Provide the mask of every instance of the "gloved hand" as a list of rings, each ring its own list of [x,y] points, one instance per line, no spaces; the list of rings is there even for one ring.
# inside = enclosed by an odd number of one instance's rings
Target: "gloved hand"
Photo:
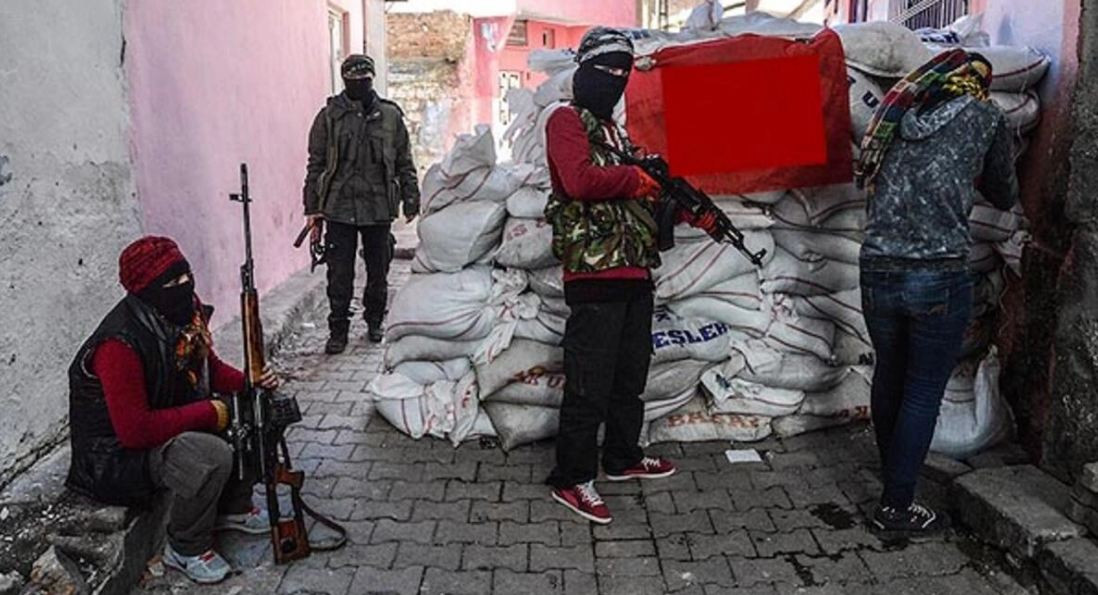
[[[222,432],[227,428],[230,422],[230,414],[228,406],[224,401],[215,398],[210,401],[214,408],[217,415],[216,428],[215,428],[217,432]]]
[[[654,200],[658,200],[661,188],[659,184],[641,168],[634,166],[639,178],[640,182],[634,195],[634,198]]]

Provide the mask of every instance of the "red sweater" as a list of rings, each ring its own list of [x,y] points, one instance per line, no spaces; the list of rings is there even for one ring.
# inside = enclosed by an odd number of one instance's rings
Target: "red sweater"
[[[113,339],[104,342],[96,348],[92,358],[92,370],[101,382],[111,422],[122,446],[131,449],[150,449],[161,445],[177,435],[189,431],[217,429],[217,412],[209,400],[199,401],[178,407],[154,410],[150,408],[145,386],[143,366],[137,353],[123,342]],[[243,373],[223,362],[211,351],[208,360],[212,391],[230,393],[244,389]]]
[[[569,107],[557,109],[549,118],[546,130],[548,163],[554,192],[573,200],[588,201],[598,201],[632,199],[640,186],[640,176],[634,166],[596,166],[591,159],[590,144],[586,130],[576,110]],[[564,272],[564,282],[583,279],[644,280],[650,277],[649,271],[642,267],[620,267],[594,273],[578,273]]]

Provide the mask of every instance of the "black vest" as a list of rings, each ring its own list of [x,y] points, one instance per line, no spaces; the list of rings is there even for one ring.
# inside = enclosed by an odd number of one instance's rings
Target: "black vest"
[[[128,449],[120,444],[110,419],[101,382],[89,368],[95,349],[106,340],[114,339],[123,342],[137,353],[142,364],[145,388],[151,410],[184,405],[203,397],[175,367],[174,348],[180,329],[165,320],[151,307],[132,295],[128,295],[113,308],[79,350],[69,369],[70,393],[69,397],[72,456],[66,485],[72,490],[108,504],[132,506],[147,503],[155,489],[147,468],[148,451]]]

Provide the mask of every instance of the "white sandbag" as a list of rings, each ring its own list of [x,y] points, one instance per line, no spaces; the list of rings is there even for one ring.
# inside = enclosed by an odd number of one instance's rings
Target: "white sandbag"
[[[784,293],[796,295],[817,295],[840,292],[860,287],[859,265],[831,260],[821,259],[814,262],[799,259],[781,248],[776,248],[773,259],[761,271],[760,275],[762,280],[760,287],[763,293]]]
[[[1010,410],[1000,394],[999,387],[1000,362],[996,351],[993,347],[988,355],[976,366],[971,362],[964,363],[956,369],[947,387],[930,450],[956,458],[966,458],[996,444],[1010,435],[1014,426]]]
[[[550,438],[557,434],[559,427],[559,409],[554,407],[541,407],[499,402],[484,402],[482,406],[491,419],[502,448],[508,451],[518,446]]]
[[[683,30],[690,31],[711,31],[717,29],[723,18],[723,8],[722,3],[718,0],[705,0],[693,9],[688,17]]]
[[[833,294],[824,294],[816,296],[793,296],[791,300],[798,315],[811,318],[824,318],[832,321],[842,330],[868,340],[868,332],[866,328],[862,307],[861,288],[856,288]]]
[[[563,340],[567,321],[568,313],[555,311],[552,306],[547,304],[545,299],[541,298],[542,304],[534,318],[519,321],[515,330],[514,337],[530,340],[551,345],[561,345]]]
[[[710,367],[715,366],[713,362],[686,360],[672,362],[653,363],[650,367],[645,390],[641,398],[646,402],[655,401],[662,401],[680,395],[684,392],[696,388],[704,371]]]
[[[816,229],[834,232],[863,232],[865,227],[866,195],[852,184],[838,184],[827,186],[792,190],[785,199],[775,205],[772,214],[775,220],[774,229]]]
[[[572,67],[561,71],[551,76],[537,88],[534,94],[534,101],[536,105],[544,109],[556,103],[570,101],[573,93],[572,88],[574,74],[576,67],[574,61]]]
[[[519,339],[511,342],[510,346],[490,362],[475,364],[476,374],[482,397],[490,396],[509,384],[516,382],[524,382],[532,378],[554,372],[563,371],[563,351],[560,347]]]
[[[517,192],[534,176],[535,166],[528,164],[506,164],[482,167],[454,177],[441,177],[441,167],[437,164],[428,171],[423,187],[422,213],[426,216],[442,210],[453,204],[470,201],[482,201],[501,202],[506,200]]]
[[[695,318],[718,321],[728,325],[732,331],[754,337],[762,337],[770,327],[772,320],[772,313],[764,310],[745,308],[731,301],[705,293],[683,300],[668,304],[667,307],[681,317],[688,318]]]
[[[541,269],[532,270],[527,272],[530,289],[542,297],[564,297],[563,274],[562,268],[560,265]]]
[[[787,438],[815,431],[846,425],[856,420],[850,418],[842,417],[826,417],[798,414],[773,419],[772,426],[774,435],[783,438]]]
[[[571,69],[575,67],[575,56],[573,52],[567,49],[535,49],[528,54],[527,61],[529,67],[532,71],[544,73],[548,75],[552,75],[562,71]]]
[[[706,371],[701,378],[701,385],[705,393],[709,398],[709,410],[714,413],[721,413],[775,417],[795,413],[805,398],[804,391],[775,388],[749,382],[734,376],[726,376],[724,368],[718,367]]]
[[[708,297],[726,301],[737,307],[753,310],[761,309],[763,302],[759,285],[758,275],[753,271],[716,284],[696,297]]]
[[[697,393],[697,386],[692,386],[682,393],[665,399],[644,401],[644,419],[646,423],[662,418],[681,408],[694,399]],[[642,433],[642,442],[646,442],[647,430],[645,429]]]
[[[732,36],[750,33],[767,36],[807,39],[817,34],[823,27],[818,24],[798,21],[794,19],[777,17],[762,11],[756,11],[741,15],[731,16],[722,20],[720,24],[720,32],[726,36]]]
[[[508,213],[511,217],[531,219],[543,218],[550,191],[534,186],[523,186],[513,193],[506,201]]]
[[[858,264],[861,247],[861,243],[840,234],[831,233],[821,230],[813,230],[803,229],[799,230],[781,229],[775,229],[771,230],[776,244],[800,260],[815,261],[825,259],[851,264]]]
[[[995,248],[995,244],[983,242],[976,242],[970,247],[969,260],[969,269],[976,273],[989,273],[998,269],[1002,264],[1002,259]]]
[[[542,374],[526,376],[522,381],[509,384],[482,399],[486,402],[500,402],[521,405],[559,408],[562,402],[565,385],[565,375],[561,372],[550,372]]]
[[[864,136],[876,111],[881,104],[886,92],[877,82],[868,75],[853,68],[847,68],[847,78],[849,86],[849,98],[851,113],[851,132],[852,138],[859,142]]]
[[[680,409],[663,418],[651,422],[648,435],[649,443],[674,442],[726,441],[752,442],[764,439],[771,434],[770,419],[766,417],[713,413],[708,411],[703,397],[697,396]]]
[[[496,262],[502,266],[523,269],[539,269],[549,267],[559,262],[552,253],[551,247],[553,234],[551,226],[543,219],[528,219],[510,218],[504,226],[502,243],[496,255]]]
[[[416,251],[415,260],[423,269],[433,272],[455,272],[479,261],[499,246],[506,213],[505,206],[499,203],[486,201],[474,201],[454,204],[446,209],[423,218],[417,226],[420,243]]]
[[[1021,261],[1025,248],[1031,240],[1031,235],[1026,231],[1018,231],[1007,240],[994,245],[994,250],[1000,256],[1007,267],[1010,270],[1017,276],[1021,276]]]
[[[978,50],[992,65],[993,70],[991,90],[1015,93],[1020,93],[1036,85],[1045,76],[1051,63],[1049,58],[1037,49],[1030,47],[1008,46],[995,45],[983,48]]]
[[[654,312],[651,336],[653,352],[652,363],[672,362],[687,359],[714,362],[722,361],[727,358],[730,348],[729,328],[726,324],[705,319],[684,318],[665,308],[659,308]]]
[[[1000,309],[1001,301],[1006,289],[1006,280],[1000,269],[979,276],[974,283],[972,317],[980,317]]]
[[[990,35],[981,30],[982,13],[962,16],[946,28],[935,29],[931,28],[922,28],[915,31],[923,42],[929,44],[937,46],[975,48],[990,46]]]
[[[1014,134],[1025,134],[1031,131],[1040,123],[1040,102],[1039,97],[1033,90],[1024,93],[991,92],[991,100],[1002,109],[1007,119],[1008,124]]]
[[[778,351],[763,341],[753,340],[746,343],[733,345],[733,348],[741,352],[746,360],[746,365],[738,376],[747,381],[766,386],[811,392],[825,390],[838,385],[849,371],[849,367],[829,365],[815,356],[796,353]]]
[[[974,241],[995,243],[1006,241],[1023,226],[1023,217],[1020,206],[1005,211],[986,204],[976,203],[969,216],[970,229]]]
[[[491,127],[485,124],[480,124],[475,127],[475,132],[471,134],[463,134],[458,136],[453,147],[440,163],[442,173],[448,177],[457,177],[482,167],[495,165],[496,161],[495,142],[491,131]]]
[[[873,21],[873,22],[837,25],[833,28],[841,37],[847,65],[871,75],[882,77],[902,78],[928,61],[934,55],[911,30],[901,25],[885,21]]]
[[[795,312],[788,311],[786,307],[776,308],[773,321],[765,335],[764,341],[778,350],[784,352],[808,354],[827,362],[832,361],[835,335],[835,323],[830,320],[797,316]]]
[[[415,335],[407,335],[399,339],[386,342],[384,361],[385,368],[391,370],[402,363],[420,361],[444,361],[471,357],[475,352],[480,344],[480,340],[464,341],[459,341]]]
[[[755,203],[763,205],[772,205],[778,202],[784,198],[788,191],[783,189],[783,190],[766,191],[762,192],[744,194],[740,196],[746,203]]]
[[[415,335],[457,341],[470,341],[485,338],[496,323],[497,313],[488,307],[492,294],[493,280],[491,270],[483,267],[475,267],[455,273],[442,273],[410,276],[393,301],[388,317],[387,336],[391,341],[410,335]]]
[[[463,357],[453,359],[442,361],[408,361],[395,366],[392,371],[422,385],[427,385],[442,381],[458,381],[472,370],[470,359]]]
[[[852,368],[850,373],[846,374],[842,382],[836,386],[825,391],[808,393],[798,413],[806,415],[825,417],[843,417],[849,419],[868,419],[870,411],[872,368],[865,366]]]
[[[837,328],[833,358],[835,366],[842,366],[873,365],[876,357],[870,340]]]
[[[423,386],[397,372],[377,375],[366,389],[378,413],[397,429],[416,440],[429,434],[438,438],[450,438],[455,445],[464,440],[473,429],[478,411],[477,387],[474,375],[470,373],[458,381],[442,381]]]
[[[662,265],[652,272],[656,285],[656,298],[667,301],[681,299],[703,292],[719,283],[754,270],[754,265],[743,255],[730,245],[711,242],[692,242],[681,244],[662,254]],[[753,231],[749,230],[744,232],[746,246],[753,251],[766,250],[768,260],[773,252],[773,238],[769,232],[759,230]]]

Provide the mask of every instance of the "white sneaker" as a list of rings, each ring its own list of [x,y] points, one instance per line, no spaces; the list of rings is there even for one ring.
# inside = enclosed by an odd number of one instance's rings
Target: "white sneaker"
[[[176,552],[169,543],[165,545],[165,549],[162,559],[165,566],[178,570],[187,576],[192,581],[202,584],[212,584],[220,582],[226,578],[231,571],[231,568],[227,561],[216,552],[211,550],[196,556],[185,556]]]
[[[236,531],[254,535],[259,535],[268,533],[271,529],[269,517],[267,512],[254,506],[250,511],[244,513],[223,515],[218,517],[215,526],[215,530],[224,531]]]

